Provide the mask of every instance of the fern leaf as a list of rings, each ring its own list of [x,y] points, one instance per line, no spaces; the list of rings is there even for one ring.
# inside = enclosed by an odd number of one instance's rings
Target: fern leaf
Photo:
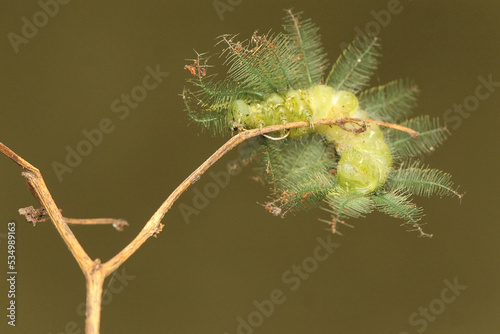
[[[241,99],[245,101],[254,101],[256,95],[246,91],[235,89],[230,85],[226,85],[226,81],[218,83],[203,83],[202,89],[195,91],[185,89],[182,95],[188,113],[188,117],[195,123],[202,126],[202,129],[207,130],[213,134],[228,134],[230,129],[228,121],[227,111],[232,102],[236,99]],[[201,85],[199,82],[194,85]]]
[[[369,80],[378,66],[379,46],[377,37],[369,37],[365,36],[356,40],[349,46],[337,60],[335,64],[332,68],[326,80],[326,84],[331,86],[337,90],[346,90],[355,94],[368,85]]]
[[[267,142],[262,145],[262,168],[258,169],[260,174],[264,179],[267,183],[271,185],[273,194],[278,194],[282,188],[280,176],[286,172],[283,165],[280,160],[279,153],[280,155],[279,149],[277,146]]]
[[[227,110],[231,103],[236,99],[242,99],[246,101],[258,100],[263,98],[263,94],[259,92],[246,89],[234,83],[229,78],[218,82],[215,81],[216,74],[207,75],[207,69],[211,66],[207,65],[208,58],[203,54],[197,54],[197,58],[191,60],[194,65],[185,65],[195,77],[187,80],[192,86],[190,89],[184,89],[182,96],[190,119],[195,123],[202,126],[202,129],[208,130],[213,134],[226,134],[230,128],[227,123]]]
[[[235,41],[235,35],[224,35],[220,37],[220,43],[227,44],[222,54],[226,57],[224,64],[230,67],[227,72],[228,77],[235,83],[242,86],[247,90],[256,91],[265,94],[277,93],[289,89],[294,81],[289,77],[300,70],[297,63],[291,62],[285,62],[293,52],[287,37],[284,34],[259,36],[255,33],[250,41]]]
[[[387,185],[390,189],[401,191],[417,195],[430,197],[431,195],[448,196],[457,196],[460,200],[463,195],[458,193],[456,188],[454,190],[454,184],[451,179],[451,175],[442,171],[435,169],[431,169],[419,162],[417,162],[410,164],[404,164],[398,169],[390,174]]]
[[[256,43],[255,47],[260,58],[260,65],[267,75],[276,75],[275,81],[278,80],[277,84],[280,88],[280,90],[291,88],[295,89],[299,87],[297,76],[301,71],[300,64],[297,62],[292,62],[288,61],[293,53],[291,49],[291,42],[285,34],[280,33],[276,37],[258,36],[256,31],[251,39]]]
[[[332,145],[327,145],[322,138],[316,135],[312,135],[297,139],[293,139],[280,142],[270,142],[264,147],[263,156],[266,170],[260,170],[264,177],[272,186],[274,199],[267,204],[274,209],[279,208],[281,216],[292,210],[307,209],[319,205],[326,195],[335,185],[335,177],[329,172],[335,165],[333,149]]]
[[[398,122],[406,118],[411,114],[412,110],[416,105],[416,100],[419,94],[419,91],[416,85],[410,80],[396,80],[384,85],[372,88],[361,93],[359,99],[361,107],[369,113],[371,119],[379,120],[387,122]]]
[[[415,139],[403,132],[391,129],[387,130],[390,146],[395,155],[402,158],[406,158],[415,157],[421,154],[431,153],[447,139],[449,132],[445,127],[441,127],[437,118],[432,119],[427,115],[410,119],[401,123],[401,125],[412,129],[420,133],[419,137]]]
[[[287,10],[287,15],[284,19],[284,29],[290,41],[290,49],[293,50],[290,60],[291,63],[297,63],[299,66],[297,74],[299,74],[299,88],[307,88],[322,81],[325,69],[328,63],[327,57],[322,44],[320,36],[318,33],[319,28],[308,19],[301,20],[301,13],[294,13],[290,10]]]
[[[371,199],[355,193],[348,192],[338,187],[336,189],[328,194],[326,200],[331,210],[324,209],[329,212],[334,216],[335,220],[341,220],[349,217],[354,218],[358,218],[363,217],[372,211],[374,204]]]
[[[215,75],[205,78],[201,78],[194,80],[188,80],[194,87],[198,87],[198,90],[193,90],[193,94],[207,102],[213,105],[226,107],[232,101],[236,99],[253,100],[260,100],[265,96],[262,93],[246,89],[236,84],[229,80],[225,80],[218,82],[214,82]]]
[[[422,208],[418,207],[412,202],[409,199],[409,195],[401,192],[393,191],[386,193],[380,193],[373,196],[373,200],[375,204],[376,209],[383,213],[387,214],[393,217],[403,219],[406,224],[412,225],[417,223],[423,216],[423,212]]]
[[[221,108],[214,108],[213,105],[206,103],[189,90],[185,89],[182,94],[182,95],[190,120],[200,126],[204,130],[206,130],[215,135],[227,132],[228,128],[226,118],[226,112]]]

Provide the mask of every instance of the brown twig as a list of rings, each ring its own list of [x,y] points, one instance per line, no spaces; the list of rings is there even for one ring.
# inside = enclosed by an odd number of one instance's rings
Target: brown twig
[[[89,266],[92,261],[88,256],[74,235],[65,222],[47,187],[39,170],[30,164],[2,143],[0,143],[0,151],[6,155],[23,168],[22,174],[34,192],[36,198],[42,203],[40,203],[46,210],[53,222],[56,228],[80,266],[82,270]]]
[[[74,225],[112,225],[115,229],[119,231],[123,231],[124,227],[129,226],[128,222],[127,221],[122,219],[106,218],[79,219],[74,218],[70,218],[64,217],[64,219],[67,224]]]
[[[389,123],[351,118],[343,118],[341,119],[324,119],[313,121],[312,123],[303,121],[271,126],[260,129],[248,130],[240,133],[233,137],[224,144],[192,173],[174,190],[157,210],[136,237],[121,251],[103,265],[99,259],[91,260],[67,225],[72,220],[63,217],[52,197],[38,169],[30,164],[2,143],[0,143],[0,151],[10,158],[17,164],[23,168],[22,174],[25,178],[32,193],[49,215],[62,238],[80,266],[86,278],[87,292],[86,325],[86,334],[95,334],[99,333],[101,302],[102,290],[104,279],[114,271],[139,249],[142,244],[150,237],[159,234],[164,226],[160,222],[173,204],[190,185],[196,182],[205,171],[223,156],[239,144],[253,137],[276,131],[294,128],[321,125],[337,125],[355,133],[360,132],[360,128],[345,128],[346,124],[351,123],[362,127],[362,131],[366,130],[365,121],[393,128],[407,132],[415,138],[419,133],[410,129]],[[90,222],[93,220],[76,220],[80,222]]]
[[[419,132],[415,131],[414,130],[397,124],[389,123],[381,121],[372,120],[366,119],[368,120],[364,120],[365,122],[372,123],[386,127],[387,127],[400,131],[408,133],[413,139],[417,139],[419,136]]]
[[[122,219],[106,218],[79,219],[78,219],[63,217],[66,224],[73,225],[112,225],[115,229],[119,231],[123,231],[124,227],[129,225],[128,222]],[[37,209],[32,206],[21,208],[18,211],[20,215],[24,216],[28,223],[32,223],[34,226],[38,223],[46,221],[49,217],[48,213],[43,206]],[[59,209],[60,213],[63,210]]]
[[[82,270],[87,280],[87,286],[89,289],[89,281],[92,281],[93,272],[95,267],[94,263],[87,254],[66,223],[51,195],[47,187],[39,170],[30,164],[2,143],[0,141],[0,151],[6,155],[23,169],[22,174],[29,186],[30,190],[43,207],[47,212],[60,235]],[[99,316],[92,311],[87,314],[87,321],[92,320],[90,324],[88,324],[89,328],[97,328],[97,331],[86,331],[87,334],[94,334],[99,333]],[[99,299],[99,310],[100,306],[101,293],[97,296],[94,296],[94,299]],[[93,287],[92,291],[96,290]],[[94,304],[95,309],[97,304]]]

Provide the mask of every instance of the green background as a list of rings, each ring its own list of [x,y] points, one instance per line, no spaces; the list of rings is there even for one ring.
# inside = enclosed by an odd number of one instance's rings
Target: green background
[[[399,226],[400,221],[377,213],[353,222],[355,229],[342,228],[343,236],[333,238],[341,246],[293,291],[281,275],[314,254],[318,238],[328,238],[327,226],[316,219],[329,217],[321,209],[283,219],[269,215],[258,203],[266,202],[267,189],[252,180],[252,168],[245,168],[186,225],[178,204],[194,205],[192,189],[183,195],[164,219],[166,227],[157,239],[151,239],[119,269],[134,278],[103,307],[101,333],[237,333],[238,317],[246,318],[256,310],[254,302],[270,298],[271,291],[281,289],[286,298],[254,333],[416,333],[424,327],[410,325],[409,316],[439,299],[445,286],[443,281],[456,279],[467,288],[425,327],[425,333],[498,333],[500,329],[500,231],[498,215],[498,137],[500,86],[454,130],[450,139],[424,162],[451,173],[466,195],[461,204],[455,198],[416,199],[426,209],[425,230],[435,236],[425,240]],[[389,1],[235,1],[220,19],[212,1],[72,1],[59,7],[59,12],[15,53],[7,34],[21,34],[23,16],[31,19],[41,8],[37,2],[2,1],[1,13],[0,68],[0,140],[41,170],[57,205],[70,217],[116,217],[127,219],[132,225],[120,234],[108,226],[72,227],[90,257],[108,260],[134,237],[171,191],[225,141],[221,138],[212,138],[188,123],[180,93],[189,74],[183,67],[197,52],[214,51],[215,37],[225,33],[241,33],[242,38],[250,37],[255,29],[280,31],[284,7],[304,11],[319,27],[331,63],[339,56],[340,44],[352,41],[356,29],[375,21],[371,11],[386,10]],[[419,1],[403,0],[402,8],[381,31],[383,58],[372,84],[408,77],[416,80],[422,92],[416,113],[443,118],[446,110],[474,95],[480,75],[500,82],[500,1]],[[0,157],[0,267],[6,273],[6,237],[8,221],[17,222],[17,327],[7,327],[5,314],[1,314],[1,333],[82,333],[84,318],[76,312],[86,295],[83,275],[50,221],[31,227],[17,213],[18,208],[36,204],[20,175],[20,169],[5,157]],[[103,118],[110,118],[116,128],[60,182],[51,166],[54,161],[64,163],[67,145],[73,148],[85,138],[81,131],[95,129]],[[142,82],[147,66],[156,67],[171,74],[122,120],[111,110],[110,103]],[[7,286],[4,278],[0,284],[1,308],[6,314]],[[216,173],[238,155],[234,151],[211,168]],[[212,181],[208,174],[193,186],[201,191]]]

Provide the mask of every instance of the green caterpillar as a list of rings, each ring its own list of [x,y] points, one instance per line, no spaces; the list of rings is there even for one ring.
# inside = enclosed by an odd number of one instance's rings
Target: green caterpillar
[[[248,128],[254,128],[297,121],[336,118],[353,118],[368,119],[367,113],[359,108],[359,102],[355,95],[347,91],[336,91],[331,86],[317,85],[305,90],[290,90],[283,94],[273,94],[261,101],[248,104],[242,100],[235,100],[229,108],[228,117],[229,124],[235,129]],[[337,126],[318,126],[314,129],[305,127],[290,130],[289,137],[294,138],[299,138],[309,133],[316,132],[324,136],[328,141],[336,144],[337,152],[341,157],[338,163],[337,174],[337,182],[344,188],[363,194],[372,192],[380,187],[387,179],[392,163],[392,156],[388,147],[384,140],[384,135],[377,125],[371,125],[367,130],[359,134],[344,130]]]
[[[372,122],[360,131],[351,124],[294,128],[278,140],[256,139],[242,153],[241,161],[260,160],[261,165],[255,178],[271,186],[272,196],[265,206],[269,212],[282,216],[289,212],[326,205],[334,218],[327,221],[335,231],[336,222],[349,217],[357,218],[376,210],[404,220],[406,225],[426,236],[418,222],[423,216],[422,210],[409,199],[411,195],[448,195],[462,197],[453,187],[450,175],[427,167],[412,159],[434,151],[447,137],[447,130],[439,125],[439,120],[423,116],[409,118],[419,91],[410,80],[398,80],[368,90],[368,84],[378,65],[379,38],[367,36],[356,39],[339,57],[326,77],[328,63],[317,28],[310,20],[301,20],[300,15],[287,10],[283,33],[260,35],[256,33],[247,41],[236,41],[236,35],[222,35],[219,42],[226,46],[221,55],[227,68],[225,78],[217,81],[215,75],[207,74],[211,66],[207,65],[208,57],[200,53],[186,68],[195,77],[188,80],[191,86],[182,93],[190,119],[214,133],[221,134],[299,121],[348,118],[396,123],[419,132],[419,139],[394,129],[380,128]]]

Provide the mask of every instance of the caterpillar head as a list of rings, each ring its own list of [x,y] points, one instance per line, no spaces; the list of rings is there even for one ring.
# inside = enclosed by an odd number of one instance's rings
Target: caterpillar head
[[[339,113],[346,114],[351,118],[357,110],[359,105],[359,102],[357,98],[353,93],[346,91],[337,91],[332,97],[332,102],[334,109],[338,111]]]
[[[311,98],[311,102],[314,112],[313,118],[316,119],[337,118],[346,117],[352,117],[358,109],[359,103],[357,98],[353,93],[346,91],[336,91],[333,87],[322,85],[318,85],[312,88]]]

